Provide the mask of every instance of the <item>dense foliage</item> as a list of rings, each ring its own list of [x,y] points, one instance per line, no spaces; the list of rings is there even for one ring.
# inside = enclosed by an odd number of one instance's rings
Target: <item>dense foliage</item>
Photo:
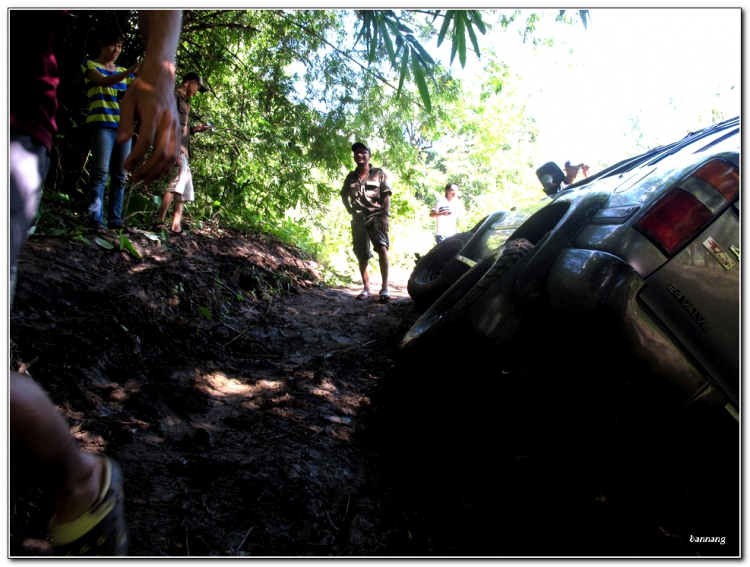
[[[491,54],[483,59],[485,71],[482,85],[464,85],[427,53],[447,37],[452,44],[451,56],[465,63],[467,48],[479,54],[479,39],[484,31],[502,31],[517,23],[524,41],[533,35],[537,14],[425,10],[399,11],[293,10],[184,10],[183,29],[176,62],[178,78],[190,71],[200,72],[210,91],[191,100],[195,122],[210,122],[215,130],[194,135],[191,167],[196,184],[196,201],[187,208],[194,221],[217,220],[250,230],[270,231],[344,267],[348,249],[348,221],[337,194],[346,171],[352,168],[350,144],[363,139],[373,148],[373,163],[390,171],[394,184],[393,248],[396,262],[408,263],[412,252],[430,246],[432,221],[425,214],[448,180],[460,182],[469,215],[463,222],[467,226],[491,209],[542,196],[533,176],[534,163],[529,163],[528,148],[534,144],[536,130],[515,90],[516,78]],[[47,192],[70,201],[72,211],[85,211],[88,149],[84,128],[86,105],[80,62],[85,57],[97,57],[96,31],[103,27],[118,27],[127,38],[118,63],[127,66],[143,56],[136,11],[69,11],[57,33],[55,46],[62,75],[59,135]],[[129,212],[154,207],[163,189],[158,185],[133,187]],[[130,218],[133,224],[149,222],[146,214]],[[561,12],[556,18],[569,23],[572,17]]]

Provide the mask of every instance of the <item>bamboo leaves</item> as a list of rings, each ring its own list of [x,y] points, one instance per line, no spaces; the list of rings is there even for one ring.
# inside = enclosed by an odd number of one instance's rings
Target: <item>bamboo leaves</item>
[[[426,110],[431,113],[432,104],[427,83],[427,77],[431,78],[436,90],[438,86],[432,71],[435,65],[434,60],[415,37],[412,29],[402,23],[402,17],[391,10],[361,10],[356,12],[363,21],[354,45],[362,39],[367,47],[367,57],[369,65],[379,60],[379,47],[382,46],[393,68],[399,70],[399,84],[396,96],[400,95],[404,82],[410,71]],[[483,34],[487,31],[478,10],[447,10],[444,16],[444,21],[438,37],[438,47],[450,30],[452,41],[451,64],[457,53],[462,67],[466,62],[467,33],[478,58],[480,54],[475,28]],[[440,10],[430,11],[436,19],[440,14]]]

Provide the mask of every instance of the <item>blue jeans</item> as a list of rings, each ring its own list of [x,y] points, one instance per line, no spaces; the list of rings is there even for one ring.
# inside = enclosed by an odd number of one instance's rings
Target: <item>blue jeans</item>
[[[121,216],[126,176],[126,172],[122,165],[131,150],[131,140],[121,144],[116,144],[115,140],[117,133],[117,129],[91,127],[90,137],[91,155],[90,177],[88,186],[89,204],[88,212],[91,222],[95,224],[103,225],[103,206],[105,186],[108,174],[110,178],[109,207],[108,224],[118,226],[122,224]]]

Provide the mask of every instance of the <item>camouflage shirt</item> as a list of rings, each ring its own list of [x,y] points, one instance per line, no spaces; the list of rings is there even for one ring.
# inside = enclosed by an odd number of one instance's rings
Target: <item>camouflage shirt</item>
[[[340,193],[344,199],[348,198],[355,216],[364,218],[383,212],[383,198],[392,194],[391,186],[386,173],[383,169],[375,168],[370,165],[370,172],[364,179],[360,179],[356,171],[352,171],[347,175]]]
[[[192,132],[189,122],[190,105],[186,96],[182,92],[175,90],[175,98],[179,116],[181,132],[180,149],[189,159],[190,157],[190,136]]]

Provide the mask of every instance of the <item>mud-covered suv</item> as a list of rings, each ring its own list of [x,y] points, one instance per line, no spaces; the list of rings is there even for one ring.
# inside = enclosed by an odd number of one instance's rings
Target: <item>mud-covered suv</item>
[[[582,375],[590,387],[610,396],[606,400],[632,412],[680,412],[729,423],[736,430],[740,405],[739,285],[740,273],[740,126],[738,117],[687,135],[684,139],[619,163],[558,193],[514,229],[505,244],[487,254],[436,300],[405,336],[399,347],[404,359],[428,360],[443,352],[460,353],[458,365],[475,380],[502,380],[541,365],[559,370],[544,375],[558,384],[580,385]],[[541,393],[546,383],[535,385]]]

